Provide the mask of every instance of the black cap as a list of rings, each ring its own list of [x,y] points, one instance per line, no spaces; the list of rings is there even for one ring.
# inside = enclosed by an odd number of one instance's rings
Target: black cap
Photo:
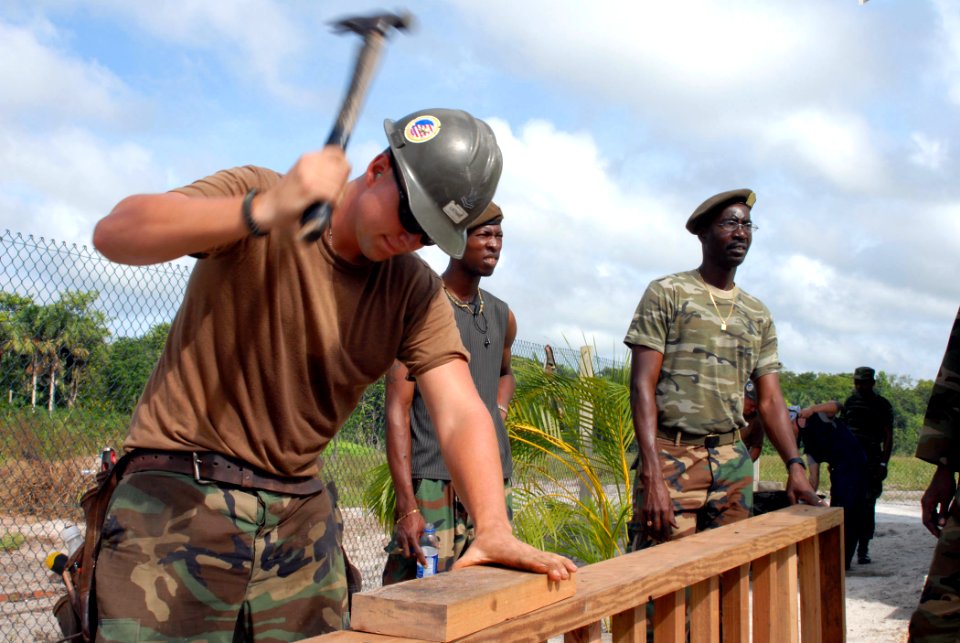
[[[854,380],[873,381],[875,380],[875,370],[870,367],[862,366],[856,368],[854,372]]]
[[[694,234],[698,233],[701,226],[710,216],[728,206],[733,204],[742,203],[752,208],[756,200],[756,194],[751,189],[736,189],[717,194],[709,198],[698,206],[688,219],[685,226],[688,231]]]

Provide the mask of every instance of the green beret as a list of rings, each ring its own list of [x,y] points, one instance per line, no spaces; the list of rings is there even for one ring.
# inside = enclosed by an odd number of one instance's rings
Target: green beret
[[[854,379],[856,380],[873,381],[875,378],[875,370],[870,367],[863,366],[861,367],[857,367],[854,372]]]
[[[472,230],[484,225],[499,224],[503,217],[502,209],[496,203],[491,202],[478,218],[471,223],[468,230]]]
[[[730,205],[742,203],[752,208],[756,200],[756,194],[751,189],[738,189],[723,192],[710,197],[697,207],[686,222],[686,229],[693,234],[697,234],[702,223],[715,213]]]

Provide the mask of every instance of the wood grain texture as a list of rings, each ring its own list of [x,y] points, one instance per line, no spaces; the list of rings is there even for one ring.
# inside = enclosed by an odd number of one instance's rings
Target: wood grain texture
[[[644,617],[636,612],[650,600],[685,590],[716,576],[720,578],[722,617],[722,641],[749,641],[749,579],[747,572],[752,561],[774,561],[772,571],[768,569],[766,600],[768,605],[775,599],[777,559],[790,585],[790,549],[795,543],[816,539],[818,550],[811,552],[826,592],[819,597],[823,602],[820,621],[825,641],[842,641],[844,637],[842,540],[839,536],[843,509],[796,506],[584,567],[576,575],[576,594],[541,606],[497,582],[487,584],[475,583],[464,574],[481,568],[462,570],[354,596],[353,628],[372,621],[365,612],[372,611],[384,634],[428,640],[449,640],[459,635],[463,641],[503,641],[539,643],[559,633],[570,632],[611,616],[635,637],[639,622],[642,631],[646,626]],[[811,573],[800,561],[811,554],[810,544],[800,548],[796,565],[804,575],[799,587],[802,593]],[[451,635],[450,622],[462,620],[470,624],[471,633]],[[405,629],[408,624],[423,621],[428,613],[431,625],[414,634]],[[515,617],[503,617],[504,603],[519,611]],[[490,619],[495,620],[481,630],[472,628]],[[504,570],[494,570],[505,574],[532,575]],[[433,609],[425,610],[424,599],[428,599]],[[369,638],[371,642],[392,639]]]

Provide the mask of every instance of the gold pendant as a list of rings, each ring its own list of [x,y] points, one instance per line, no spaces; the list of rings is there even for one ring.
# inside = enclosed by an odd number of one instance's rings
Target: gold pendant
[[[721,325],[721,329],[722,331],[726,331],[727,329],[727,324],[724,322],[722,322]]]

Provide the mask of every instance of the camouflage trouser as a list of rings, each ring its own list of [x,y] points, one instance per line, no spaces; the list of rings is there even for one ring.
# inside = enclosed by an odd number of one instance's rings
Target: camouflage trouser
[[[748,518],[752,513],[753,497],[752,485],[753,467],[748,450],[740,439],[725,446],[702,446],[678,445],[658,437],[657,442],[662,475],[671,496],[677,528],[672,530],[670,540],[675,540],[697,532],[718,527]],[[634,487],[634,516],[627,528],[631,551],[642,549],[658,543],[646,535],[639,516],[644,499],[641,471],[638,466]]]
[[[936,546],[926,582],[923,589],[918,607],[911,617],[909,626],[910,640],[927,643],[954,642],[960,640],[960,490],[958,490],[951,505],[949,517]]]
[[[96,570],[96,587],[100,641],[236,640],[289,641],[342,629],[347,606],[347,589],[341,544],[342,519],[328,491],[304,497],[200,483],[188,476],[163,472],[141,472],[124,477],[114,492],[103,528],[103,543]]]
[[[437,573],[449,571],[457,559],[462,556],[474,539],[474,526],[470,517],[457,496],[451,482],[445,480],[415,479],[413,483],[417,505],[425,521],[434,524],[439,543],[439,551],[437,569]],[[388,554],[382,577],[383,586],[416,578],[416,557],[406,558],[395,536],[385,549]],[[504,484],[504,489],[508,518],[512,521],[512,488],[508,479]]]

